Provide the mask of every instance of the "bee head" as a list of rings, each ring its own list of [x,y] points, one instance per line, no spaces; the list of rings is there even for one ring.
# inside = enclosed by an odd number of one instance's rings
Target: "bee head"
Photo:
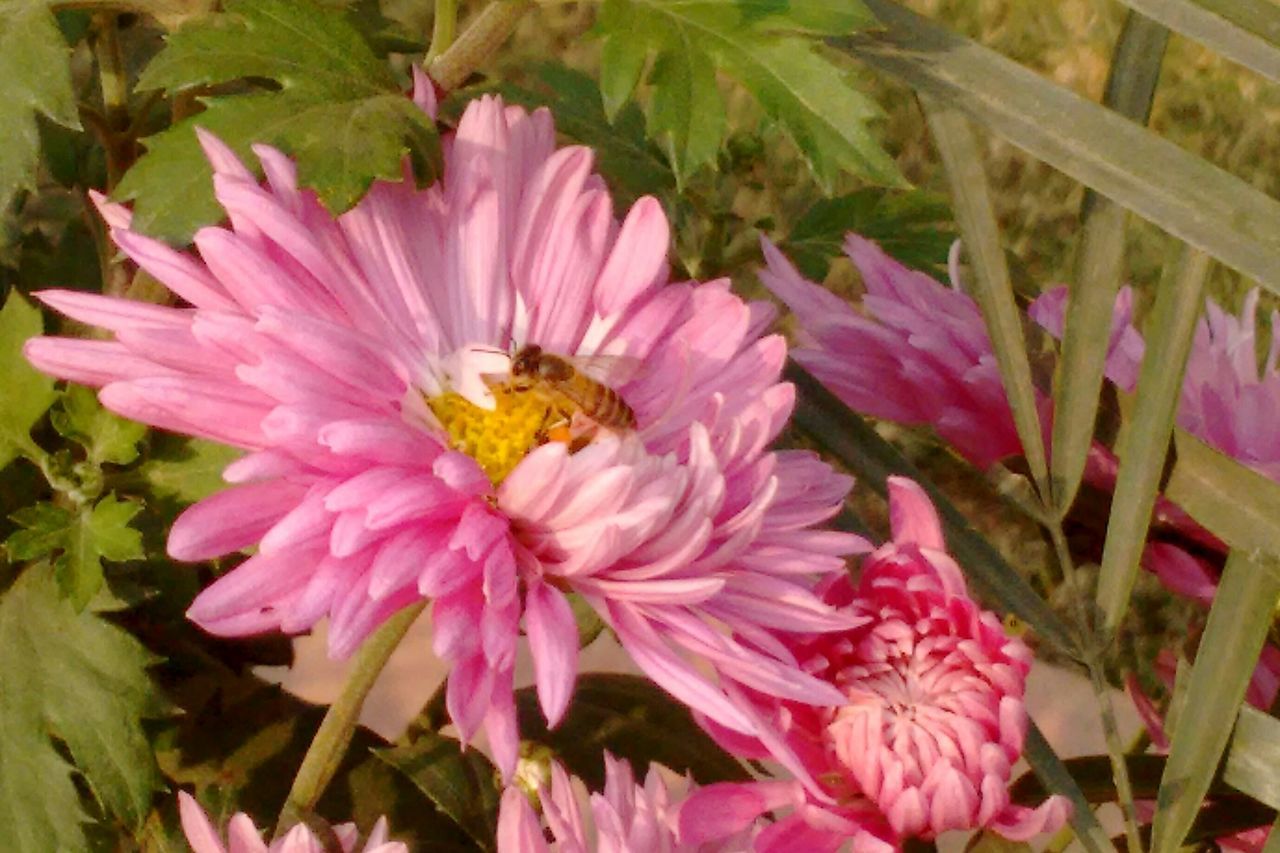
[[[537,375],[541,362],[541,347],[530,344],[519,349],[512,358],[510,368],[510,375],[517,377],[531,377]]]

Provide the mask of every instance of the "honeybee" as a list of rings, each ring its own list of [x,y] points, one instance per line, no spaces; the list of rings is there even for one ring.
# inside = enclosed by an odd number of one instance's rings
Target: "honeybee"
[[[522,347],[511,357],[508,387],[518,392],[532,391],[544,394],[549,400],[549,430],[571,427],[575,414],[580,414],[597,426],[616,432],[635,430],[637,423],[635,413],[611,384],[624,384],[638,364],[638,360],[620,356],[565,357],[546,352],[539,345],[529,344]]]

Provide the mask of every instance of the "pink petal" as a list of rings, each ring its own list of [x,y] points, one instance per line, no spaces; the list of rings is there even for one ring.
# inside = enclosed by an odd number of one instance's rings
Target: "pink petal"
[[[572,610],[567,600],[560,591],[543,582],[530,585],[526,598],[526,628],[533,660],[539,701],[550,728],[557,725],[568,706],[577,672],[579,645],[578,631]]]

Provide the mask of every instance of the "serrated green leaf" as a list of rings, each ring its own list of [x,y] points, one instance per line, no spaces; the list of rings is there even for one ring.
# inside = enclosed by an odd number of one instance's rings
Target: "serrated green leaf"
[[[242,453],[235,448],[199,439],[191,439],[175,447],[162,449],[139,468],[156,496],[173,499],[183,503],[193,503],[225,487],[221,472]]]
[[[16,291],[11,291],[0,314],[0,376],[5,377],[0,384],[0,467],[4,466],[23,450],[38,452],[30,436],[30,429],[53,403],[56,398],[53,379],[35,370],[22,355],[22,346],[26,340],[44,332],[40,312],[32,306]]]
[[[442,812],[464,829],[482,851],[493,849],[497,826],[500,779],[492,763],[481,753],[474,749],[465,750],[457,740],[428,730],[417,734],[411,744],[373,751],[375,756],[404,775]]]
[[[96,464],[107,463],[122,465],[132,463],[138,456],[137,444],[147,434],[145,425],[119,417],[102,407],[92,391],[82,386],[71,385],[63,394],[59,404],[51,413],[51,423],[60,434],[84,446],[91,461]]]
[[[141,824],[160,782],[141,720],[162,714],[166,708],[145,671],[156,661],[134,638],[97,615],[110,607],[105,602],[79,614],[60,598],[48,567],[40,564],[24,572],[0,598],[0,848],[17,853],[87,849],[88,843],[79,822],[85,819],[68,766],[48,738],[52,735],[62,742],[104,809],[131,827]]]
[[[601,76],[606,105],[613,113],[640,81],[646,56],[654,58],[648,81],[652,89],[649,129],[668,153],[679,180],[716,157],[726,129],[725,110],[716,85],[715,70],[721,69],[738,80],[792,139],[809,162],[819,182],[829,189],[841,169],[880,184],[900,185],[904,183],[891,158],[871,139],[866,124],[879,113],[873,102],[852,86],[842,71],[821,56],[801,34],[846,34],[872,21],[860,4],[718,0],[605,0],[597,26],[605,36]]]
[[[205,111],[146,140],[148,152],[127,174],[116,191],[119,198],[136,200],[134,227],[171,239],[187,239],[196,227],[215,221],[221,216],[213,196],[209,168],[193,136],[197,125],[211,131],[244,157],[253,142],[276,145],[298,161],[300,183],[315,189],[323,202],[335,213],[351,208],[375,179],[400,180],[404,156],[410,156],[420,181],[434,180],[440,156],[436,125],[401,92],[387,65],[379,59],[342,11],[307,2],[276,0],[228,2],[225,14],[199,19],[170,36],[166,49],[153,60],[139,80],[138,88],[162,88],[171,91],[247,78],[274,81],[276,88],[207,99]]]
[[[1105,630],[1114,632],[1126,615],[1160,482],[1189,355],[1211,263],[1207,256],[1187,246],[1178,262],[1170,265],[1161,283],[1151,317],[1133,411],[1117,449],[1120,462],[1100,568],[1096,600],[1104,615]]]
[[[1229,555],[1192,668],[1186,702],[1174,733],[1153,816],[1151,850],[1155,853],[1169,853],[1179,848],[1197,816],[1232,731],[1224,722],[1236,718],[1275,612],[1276,601],[1280,593],[1280,563],[1275,556],[1234,550]]]
[[[108,495],[92,507],[85,506],[77,512],[43,502],[21,510],[10,517],[23,528],[11,535],[4,545],[13,559],[28,560],[55,554],[54,566],[59,588],[77,610],[83,609],[103,585],[102,560],[117,562],[144,557],[141,533],[128,525],[140,509],[140,505]]]
[[[4,128],[4,144],[0,146],[0,209],[5,209],[16,190],[33,185],[40,147],[37,113],[72,129],[80,126],[69,66],[69,50],[46,0],[0,0],[0,80],[4,81],[4,97],[0,99],[0,127]]]
[[[826,277],[832,259],[842,256],[845,235],[852,231],[875,241],[889,254],[911,268],[924,270],[937,276],[944,275],[949,249],[955,237],[952,214],[949,205],[943,197],[923,191],[894,192],[876,188],[865,188],[851,194],[820,200],[807,210],[795,224],[783,245],[787,254],[807,277],[820,281]]]
[[[651,682],[638,676],[608,673],[590,673],[579,677],[567,715],[554,730],[548,731],[533,688],[523,688],[516,693],[519,730],[523,738],[550,747],[569,770],[583,780],[592,791],[604,788],[603,750],[629,761],[641,779],[653,761],[679,772],[690,772],[701,785],[721,781],[744,781],[751,777],[738,761],[718,746],[694,721],[688,710]]]

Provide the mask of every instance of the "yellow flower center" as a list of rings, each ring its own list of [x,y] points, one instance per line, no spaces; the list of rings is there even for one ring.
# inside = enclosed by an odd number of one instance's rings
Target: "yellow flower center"
[[[516,391],[506,385],[491,388],[497,404],[493,410],[485,410],[452,391],[425,400],[448,434],[451,446],[474,459],[495,485],[499,484],[530,451],[549,440],[558,440],[560,427],[572,413],[566,413],[544,394],[532,390]]]

